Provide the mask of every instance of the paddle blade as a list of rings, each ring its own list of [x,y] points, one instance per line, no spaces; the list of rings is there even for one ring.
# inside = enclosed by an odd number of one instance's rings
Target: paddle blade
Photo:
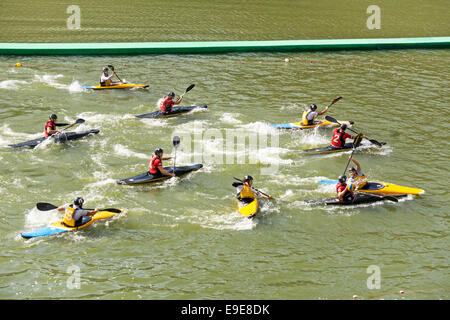
[[[85,121],[86,120],[80,118],[76,120],[75,123],[80,124],[80,123],[84,123]]]
[[[52,204],[48,203],[37,203],[36,206],[38,210],[43,211],[47,211],[56,209],[57,207]]]
[[[337,102],[341,99],[342,99],[342,96],[339,96],[339,97],[333,100],[330,105],[331,105]]]
[[[191,84],[185,91],[185,93],[189,92],[191,90],[195,87],[195,84]]]
[[[114,66],[110,65],[107,66],[114,72]]]
[[[371,143],[376,145],[376,146],[381,148],[382,146],[383,145],[379,142],[373,139],[368,139]]]
[[[174,136],[173,139],[173,144],[176,149],[179,145],[180,143],[180,138],[178,136]]]
[[[336,119],[330,116],[325,116],[325,119],[328,121],[335,123],[339,123]]]
[[[320,180],[318,181],[317,182],[317,183],[326,184],[336,184],[339,182],[336,180]]]

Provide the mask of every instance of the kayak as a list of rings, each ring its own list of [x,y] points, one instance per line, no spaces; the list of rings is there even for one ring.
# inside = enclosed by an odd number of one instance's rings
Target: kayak
[[[310,125],[304,125],[300,122],[291,123],[271,124],[270,123],[270,127],[273,127],[283,129],[308,129],[322,127],[327,128],[334,127],[338,127],[342,124],[347,124],[345,125],[350,126],[355,123],[352,121],[340,121],[339,119],[339,124],[334,122],[332,122],[325,120],[317,120],[319,121],[314,121],[314,124]]]
[[[356,194],[353,200],[354,201],[343,202],[339,201],[336,197],[330,198],[319,199],[307,200],[304,201],[305,203],[310,204],[337,205],[348,206],[361,204],[365,204],[383,201],[387,201],[384,197],[380,196],[368,195],[370,194],[364,195]],[[406,194],[402,194],[400,195],[396,195],[395,198],[399,199],[407,196]]]
[[[335,147],[331,145],[325,147],[310,149],[299,150],[301,151],[308,154],[326,154],[340,152],[344,152],[352,149],[353,147],[353,142],[351,143],[347,143],[342,147]],[[381,142],[382,146],[386,144],[386,142]],[[356,148],[360,150],[361,148],[358,147]],[[364,149],[366,149],[367,148],[362,148]]]
[[[117,181],[117,184],[132,185],[137,184],[152,183],[172,178],[168,175],[158,176],[151,175],[148,171],[141,174],[128,178]],[[188,173],[194,171],[198,170],[203,167],[202,163],[190,166],[180,166],[175,167],[175,175],[180,176]],[[173,171],[173,167],[164,167],[164,169],[170,173],[174,172]]]
[[[32,238],[52,235],[82,229],[90,225],[99,220],[102,220],[110,218],[116,215],[117,213],[106,211],[100,211],[91,217],[85,215],[82,219],[82,224],[78,226],[74,227],[69,227],[64,225],[62,220],[51,224],[50,226],[45,227],[26,232],[21,233],[21,236],[26,239]],[[122,212],[123,212],[123,209],[118,209]]]
[[[146,84],[131,84],[125,83],[127,84],[118,84],[107,86],[102,86],[98,85],[94,86],[83,86],[80,88],[87,89],[99,90],[114,89],[122,89],[141,88],[147,88],[150,86]]]
[[[64,132],[60,134],[51,136],[50,138],[56,143],[60,143],[65,142],[69,140],[73,140],[78,139],[94,134],[98,134],[99,130],[95,129],[91,129],[91,130],[80,132]],[[16,144],[8,145],[11,147],[15,148],[24,147],[28,147],[33,148],[47,139],[45,137],[41,137],[41,138],[36,139]]]
[[[238,203],[239,213],[248,218],[253,218],[256,214],[258,211],[258,203],[257,198],[253,198],[253,200],[252,201],[249,197],[247,200],[248,201],[238,200]]]
[[[140,118],[164,118],[176,116],[187,113],[195,109],[203,108],[207,108],[207,105],[199,105],[195,106],[179,107],[174,107],[172,108],[172,112],[168,114],[165,114],[161,111],[157,111],[150,113],[138,115],[135,117]]]
[[[373,181],[369,181],[362,189],[357,190],[366,193],[387,194],[391,195],[408,194],[417,195],[426,193],[421,189],[402,186],[384,182]],[[321,180],[317,183],[332,184],[336,184],[339,182],[336,180]]]

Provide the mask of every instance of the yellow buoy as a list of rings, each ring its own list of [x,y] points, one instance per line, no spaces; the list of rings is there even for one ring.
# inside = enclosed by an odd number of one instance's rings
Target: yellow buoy
[[[16,63],[15,67],[16,66],[17,67],[21,67],[22,65],[20,62]]]

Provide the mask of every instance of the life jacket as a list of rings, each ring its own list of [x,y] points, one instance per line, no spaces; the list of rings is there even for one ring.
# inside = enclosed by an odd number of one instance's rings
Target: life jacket
[[[77,209],[72,206],[74,205],[70,205],[66,208],[63,220],[63,224],[69,227],[75,227],[76,223],[75,219],[73,217]]]
[[[314,123],[315,117],[311,120],[308,120],[307,117],[311,112],[314,112],[311,110],[305,110],[302,115],[302,119],[301,124],[304,125],[312,125]]]
[[[160,172],[157,165],[155,164],[156,160],[159,160],[159,162],[162,166],[162,163],[160,159],[155,155],[150,159],[149,166],[149,172],[154,175],[159,173]]]
[[[174,106],[174,101],[168,97],[167,96],[163,98],[160,103],[160,108],[163,113],[170,113],[172,109],[173,104]]]
[[[100,76],[100,86],[111,86],[111,80],[109,79],[105,81],[101,81],[102,78]]]
[[[49,136],[49,134],[47,132],[47,128],[50,128],[52,130],[56,130],[56,126],[55,123],[53,123],[50,119],[46,124],[44,128],[44,134],[47,139]]]
[[[356,186],[356,189],[360,189],[366,185],[368,181],[366,176],[363,173],[360,175],[357,170],[356,174],[356,178],[350,177],[348,181],[352,183]]]
[[[254,198],[256,197],[254,192],[249,186],[245,185],[243,185],[243,187],[241,191],[239,192],[238,196],[240,199],[249,198]]]
[[[345,143],[346,135],[345,131],[344,131],[339,128],[333,131],[333,137],[331,141],[331,144],[336,147],[343,147]],[[348,134],[347,135],[348,137]]]
[[[354,196],[354,193],[347,188],[347,185],[348,184],[339,182],[336,186],[336,191],[337,193],[342,192],[342,187],[344,187],[346,191],[343,196],[339,197],[339,201],[349,201],[353,200]]]

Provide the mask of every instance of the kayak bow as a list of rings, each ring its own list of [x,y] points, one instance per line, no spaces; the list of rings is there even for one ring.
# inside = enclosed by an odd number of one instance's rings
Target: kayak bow
[[[255,198],[251,201],[246,201],[238,200],[238,203],[239,213],[248,218],[253,218],[256,214],[258,211],[258,203],[257,198]]]

